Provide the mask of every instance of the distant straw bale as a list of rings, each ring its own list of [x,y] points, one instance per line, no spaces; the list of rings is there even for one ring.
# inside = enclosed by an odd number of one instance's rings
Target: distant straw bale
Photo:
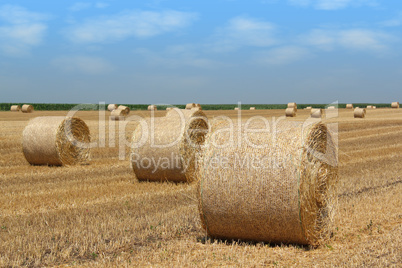
[[[294,102],[290,102],[292,103],[288,103],[287,108],[295,108],[295,112],[297,112],[297,104]]]
[[[134,146],[131,152],[131,165],[138,180],[163,181],[186,182],[191,182],[195,179],[194,174],[196,167],[196,156],[201,153],[201,146],[204,142],[204,138],[208,130],[208,121],[206,115],[200,110],[189,110],[173,109],[168,111],[165,117],[159,118],[154,118],[153,121],[149,120],[145,120],[137,126],[133,134],[132,142]]]
[[[399,108],[400,106],[399,102],[392,102],[391,104],[391,108]]]
[[[110,111],[111,112],[112,111],[118,108],[119,107],[115,104],[109,104],[107,108],[109,112]]]
[[[304,109],[310,110],[313,108],[310,106],[309,106]]]
[[[129,114],[130,112],[130,108],[126,106],[121,105],[116,109],[120,110],[124,110],[124,114],[125,116]]]
[[[196,107],[196,104],[194,103],[190,103],[186,104],[186,105],[185,109],[191,110],[191,109]]]
[[[21,107],[18,105],[13,105],[10,107],[10,111],[12,111],[17,112],[21,110]]]
[[[347,104],[346,107],[348,109],[353,109],[353,104]]]
[[[237,107],[235,107],[234,110],[239,110],[239,108]]]
[[[373,106],[369,105],[368,104],[367,109],[372,109]]]
[[[355,108],[354,111],[354,118],[365,118],[366,113],[366,109],[364,108]]]
[[[304,128],[302,122],[280,121],[272,131],[247,132],[243,124],[240,133],[236,127],[233,132],[233,142],[229,142],[231,134],[215,126],[211,126],[214,131],[207,135],[204,153],[197,172],[198,182],[197,193],[201,223],[208,236],[221,239],[236,239],[277,243],[290,243],[318,245],[330,237],[332,229],[332,221],[336,194],[335,187],[337,179],[337,151],[330,133],[325,125],[320,123]],[[238,140],[239,135],[242,140],[241,144]]]
[[[75,117],[50,116],[44,117],[37,117],[29,121],[23,132],[23,152],[26,159],[30,164],[37,165],[53,165],[57,166],[66,165],[70,165],[86,163],[89,159],[89,152],[90,132],[88,127],[83,120]]]
[[[112,111],[110,117],[111,120],[117,121],[121,121],[125,120],[125,116],[127,115],[127,111],[124,107],[121,109],[119,108]]]
[[[285,111],[286,118],[287,117],[295,117],[296,115],[296,111],[294,107],[290,108],[287,108]]]
[[[21,109],[22,112],[25,113],[32,113],[34,111],[34,107],[32,105],[24,104]]]
[[[311,117],[314,118],[321,118],[322,116],[322,109],[312,109],[311,112]]]
[[[250,107],[250,110],[255,110],[255,107]]]

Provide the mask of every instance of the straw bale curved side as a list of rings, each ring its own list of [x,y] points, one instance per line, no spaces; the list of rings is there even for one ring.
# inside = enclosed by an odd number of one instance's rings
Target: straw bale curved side
[[[22,112],[25,113],[32,113],[34,109],[32,105],[30,105],[24,104],[21,109]]]
[[[47,116],[45,117],[37,117],[29,121],[23,132],[23,152],[26,159],[30,164],[39,165],[53,165],[57,166],[64,165],[72,165],[80,163],[85,163],[89,158],[89,152],[90,132],[88,127],[83,120],[75,117],[71,118],[67,118],[62,116]]]
[[[206,115],[201,111],[173,109],[166,113],[166,117],[154,118],[152,126],[152,119],[145,120],[146,126],[143,130],[143,125],[139,124],[134,131],[132,141],[138,148],[132,148],[131,153],[131,165],[138,180],[188,182],[194,181],[194,175],[196,168],[196,161],[199,154],[201,154],[201,146],[204,142],[205,135],[208,131],[208,121]],[[143,134],[145,138],[144,144],[139,144],[143,138]]]
[[[239,108],[237,107],[235,107],[234,110],[239,110]]]
[[[347,104],[346,107],[346,109],[353,109],[353,104]]]
[[[285,111],[285,113],[286,117],[294,117],[296,116],[296,112],[295,108],[291,107],[293,108],[287,108]]]
[[[250,107],[250,110],[255,110],[255,107]]]
[[[292,103],[288,103],[287,108],[294,108],[297,113],[297,104],[294,102],[290,102]]]
[[[321,118],[322,116],[322,109],[312,109],[311,112],[311,117],[314,118]]]
[[[365,118],[366,113],[366,109],[364,108],[355,108],[354,111],[354,118]]]
[[[365,108],[370,109],[374,108],[372,107],[374,106],[369,105]]]
[[[17,112],[21,110],[21,107],[18,105],[13,105],[10,107],[10,111],[12,111]]]
[[[108,111],[112,112],[114,110],[118,108],[119,107],[115,104],[109,104],[107,108],[108,110]]]
[[[392,102],[391,104],[391,108],[399,108],[399,104],[400,106],[399,102]]]
[[[282,243],[292,243],[318,245],[327,239],[331,232],[331,222],[336,194],[335,186],[337,178],[336,157],[336,150],[330,133],[325,125],[320,123],[303,130],[303,123],[288,121],[281,121],[273,131],[252,133],[241,130],[242,144],[237,143],[238,130],[234,130],[234,142],[222,147],[228,139],[228,134],[224,132],[210,132],[207,136],[204,153],[198,171],[198,182],[197,193],[199,204],[199,209],[202,226],[210,237],[225,239],[236,239]],[[252,143],[245,142],[246,136]],[[261,148],[254,145],[267,145]]]

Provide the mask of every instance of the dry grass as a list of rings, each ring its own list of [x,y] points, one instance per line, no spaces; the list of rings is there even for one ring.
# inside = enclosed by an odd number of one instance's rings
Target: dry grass
[[[368,111],[366,120],[354,120],[352,111],[339,110],[339,117],[325,121],[339,123],[339,188],[339,210],[335,217],[336,232],[328,243],[315,249],[293,245],[270,245],[206,240],[200,224],[194,185],[166,183],[138,182],[134,177],[128,158],[124,161],[118,160],[118,147],[96,148],[92,150],[92,161],[90,165],[66,167],[29,166],[21,151],[22,132],[29,118],[48,115],[66,115],[68,112],[46,112],[36,111],[32,114],[0,112],[0,266],[22,266],[76,265],[89,266],[240,266],[246,267],[261,266],[399,266],[402,261],[402,180],[401,176],[402,168],[402,111],[398,109],[377,109]],[[98,114],[94,112],[79,112],[75,115],[85,120],[95,141],[98,135]],[[241,111],[243,121],[255,114],[270,118],[283,116],[283,110],[258,110],[254,111]],[[210,119],[220,115],[236,118],[239,111],[204,111]],[[118,122],[115,122],[115,132],[106,130],[106,145],[110,139],[118,145]],[[311,111],[301,110],[296,118],[285,119],[299,121],[307,119]],[[128,121],[126,138],[129,142],[133,130],[137,123]],[[144,117],[149,116],[149,111],[133,113]],[[155,111],[156,116],[164,116],[167,111]]]

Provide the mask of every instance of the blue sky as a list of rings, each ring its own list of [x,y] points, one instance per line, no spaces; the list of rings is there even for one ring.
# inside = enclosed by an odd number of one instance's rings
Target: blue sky
[[[238,1],[234,0],[172,1],[157,0],[141,1],[38,1],[0,1],[0,102],[96,103],[102,101],[109,103],[170,103],[175,104],[191,102],[204,103],[286,103],[292,101],[299,103],[364,102],[389,102],[402,100],[402,1],[358,0],[265,0]]]

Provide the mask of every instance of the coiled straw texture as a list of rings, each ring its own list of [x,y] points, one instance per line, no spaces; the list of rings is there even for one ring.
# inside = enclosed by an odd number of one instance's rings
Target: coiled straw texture
[[[72,165],[80,163],[86,163],[89,159],[90,152],[89,148],[90,136],[90,132],[88,127],[83,120],[75,117],[69,118],[58,116],[49,116],[45,117],[37,117],[29,121],[23,132],[23,152],[26,159],[30,164],[39,165],[52,165],[56,166],[67,165]]]
[[[241,130],[235,127],[233,138],[219,127],[213,126],[214,132],[210,132],[207,136],[204,153],[198,171],[198,191],[199,209],[202,225],[209,237],[224,239],[235,239],[281,243],[292,243],[318,245],[327,239],[330,235],[335,196],[334,184],[337,179],[337,152],[330,133],[322,122],[306,128],[299,122],[281,121],[274,129],[265,132],[245,131],[243,125]]]

